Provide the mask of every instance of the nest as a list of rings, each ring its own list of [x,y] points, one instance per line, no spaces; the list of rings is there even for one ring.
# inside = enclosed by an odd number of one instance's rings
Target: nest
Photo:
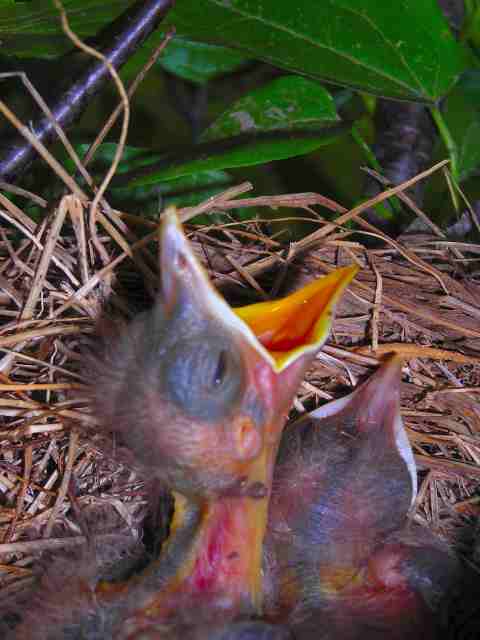
[[[215,284],[232,304],[256,301],[280,295],[338,267],[356,262],[362,269],[340,303],[330,339],[314,363],[295,400],[292,416],[347,393],[376,368],[385,353],[396,352],[403,355],[402,411],[419,469],[420,490],[412,518],[448,541],[474,568],[480,566],[480,549],[475,547],[475,529],[480,507],[480,288],[477,258],[479,245],[451,242],[415,207],[424,229],[393,240],[361,219],[362,211],[395,193],[408,201],[404,191],[412,182],[387,190],[351,212],[315,193],[279,196],[238,198],[252,186],[245,183],[178,213],[185,223],[200,213],[223,212],[230,222],[187,227],[188,234]],[[93,206],[74,193],[52,204],[24,191],[19,194],[44,206],[46,218],[38,225],[0,192],[0,204],[4,225],[0,232],[0,416],[1,454],[0,458],[1,534],[0,598],[24,591],[34,582],[39,554],[83,545],[88,536],[88,521],[102,522],[98,537],[114,542],[127,536],[140,541],[147,504],[147,494],[141,473],[105,449],[84,391],[82,356],[102,309],[128,316],[155,294],[158,282],[156,247],[157,223],[111,209],[105,201]],[[296,243],[282,243],[277,224],[268,219],[269,208],[289,206],[317,228]],[[264,217],[239,222],[228,213],[240,208],[263,207]],[[321,217],[326,210],[336,213],[334,221]],[[355,231],[348,227],[351,221],[358,223]],[[373,245],[362,238],[377,238]]]

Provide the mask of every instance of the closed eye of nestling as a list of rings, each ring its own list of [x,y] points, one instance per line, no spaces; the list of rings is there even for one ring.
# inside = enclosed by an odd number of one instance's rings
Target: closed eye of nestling
[[[215,371],[213,378],[213,387],[219,387],[223,382],[228,371],[228,353],[223,349],[218,356],[217,363]]]
[[[180,342],[171,349],[162,363],[162,385],[175,405],[185,413],[190,416],[209,421],[219,419],[228,415],[240,397],[244,388],[244,369],[240,356],[236,353],[232,352],[220,337],[208,335]]]

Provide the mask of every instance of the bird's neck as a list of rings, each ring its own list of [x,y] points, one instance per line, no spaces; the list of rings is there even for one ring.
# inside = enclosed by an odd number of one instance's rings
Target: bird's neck
[[[260,614],[262,607],[262,550],[267,521],[271,479],[276,451],[269,451],[256,462],[250,477],[254,482],[262,482],[267,488],[266,496],[257,498],[246,496],[229,496],[193,501],[175,492],[175,507],[169,536],[165,543],[158,561],[149,567],[144,575],[139,579],[137,593],[141,594],[138,611],[142,618],[147,617],[164,620],[177,615],[179,607],[222,609],[235,614]]]
[[[172,583],[170,588],[183,594],[187,594],[200,601],[204,599],[211,603],[212,599],[220,598],[230,611],[249,609],[259,613],[261,606],[261,577],[262,545],[265,531],[268,503],[266,498],[255,500],[248,497],[228,497],[204,502],[201,506],[201,516],[198,528],[188,551],[186,561]]]

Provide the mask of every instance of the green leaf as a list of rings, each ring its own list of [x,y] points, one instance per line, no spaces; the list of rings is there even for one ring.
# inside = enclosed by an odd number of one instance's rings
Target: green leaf
[[[239,136],[235,138],[197,145],[185,154],[168,154],[159,162],[154,162],[130,174],[118,177],[122,184],[127,184],[131,186],[146,185],[190,175],[200,172],[250,166],[307,154],[324,145],[329,144],[345,131],[345,127],[338,125],[323,129],[304,131],[270,132],[254,136]]]
[[[112,205],[122,207],[131,207],[140,212],[145,216],[155,217],[161,209],[171,204],[181,207],[194,206],[208,198],[226,189],[232,182],[232,177],[224,171],[204,171],[164,182],[158,182],[147,184],[121,186],[115,185],[110,186],[108,192],[109,199]],[[126,146],[116,175],[122,175],[144,164],[152,155],[149,150],[130,146]],[[109,142],[101,145],[97,150],[92,169],[97,174],[104,175],[110,166],[116,151],[117,145]],[[70,173],[75,170],[74,164],[65,152],[61,163]],[[88,145],[80,144],[74,147],[81,158],[88,149]]]
[[[29,2],[15,2],[11,0],[0,0],[0,37],[2,44],[2,53],[9,56],[52,58],[65,53],[73,48],[71,41],[64,34],[60,24],[58,11],[50,0],[33,0]],[[174,37],[158,62],[167,70],[185,79],[199,83],[204,83],[217,75],[230,72],[246,62],[244,55],[235,50],[222,46],[189,40],[185,38]],[[127,7],[129,3],[124,0],[64,0],[63,4],[67,12],[71,28],[82,37],[92,36],[121,14]],[[164,36],[164,32],[158,31],[149,37],[143,47],[143,55],[134,57],[135,63],[130,75],[135,74]]]
[[[174,38],[169,44],[159,62],[162,67],[168,71],[187,80],[201,84],[205,83],[216,76],[230,72],[238,68],[246,62],[245,57],[237,51],[221,46],[206,43],[190,41],[183,38]]]
[[[286,0],[181,0],[167,16],[163,27],[149,38],[145,46],[149,50],[158,45],[168,26],[175,25],[178,35],[186,39],[234,48],[240,52],[239,57],[262,59],[276,66],[319,79],[388,97],[434,102],[449,91],[465,66],[463,46],[454,39],[437,5],[437,0],[398,0],[394,2],[380,2],[376,0],[298,0],[293,4]],[[62,32],[56,8],[45,0],[22,2],[2,0],[0,4],[0,37],[3,55],[32,56],[53,56],[71,49],[72,45]],[[92,35],[124,11],[129,4],[124,0],[63,0],[73,31],[83,37]]]
[[[450,151],[454,156],[453,161],[457,179],[462,181],[469,177],[480,165],[480,71],[471,71],[463,77],[446,99],[443,111],[443,122],[447,129],[450,137],[453,142]],[[443,144],[439,143],[436,150],[436,156],[445,155]]]
[[[133,187],[113,187],[109,190],[114,202],[121,201],[141,208],[143,214],[155,215],[163,208],[173,203],[179,207],[194,206],[207,199],[225,190],[232,182],[231,176],[223,171],[208,171],[194,174],[154,185],[144,185]]]
[[[160,160],[162,154],[152,152],[151,149],[136,147],[127,144],[124,148],[121,160],[117,169],[116,174],[120,175],[129,171],[136,170],[142,167],[150,165],[154,161]],[[95,153],[93,165],[95,171],[108,169],[113,161],[117,148],[117,144],[112,142],[102,143]],[[89,149],[89,145],[84,144],[80,144],[75,147],[80,157],[84,156]],[[70,158],[67,156],[64,161],[66,168],[71,171],[74,170],[74,165]]]
[[[435,0],[398,0],[394,2],[380,2],[376,0],[323,0],[317,3],[310,0],[298,0],[294,3],[286,0],[182,0],[167,17],[168,22],[176,25],[177,32],[198,40],[233,46],[251,57],[263,59],[276,66],[335,83],[352,87],[383,96],[430,102],[436,101],[452,87],[464,66],[464,50],[451,34]]]
[[[339,127],[333,99],[325,89],[313,81],[297,76],[288,76],[275,80],[262,88],[255,90],[235,103],[225,112],[204,132],[200,144],[184,154],[168,154],[159,162],[155,158],[150,166],[146,166],[128,176],[129,185],[144,185],[177,178],[201,172],[255,165],[305,154],[333,141],[345,128]],[[143,162],[141,155],[134,162]]]
[[[7,0],[0,0],[0,33],[7,35],[12,34],[63,34],[58,11],[53,2],[42,0],[33,0],[22,2]],[[125,11],[131,3],[121,0],[62,0],[62,4],[68,16],[71,27],[81,35],[93,35],[98,30],[99,26],[103,26]]]
[[[236,102],[215,121],[202,135],[201,140],[208,141],[217,140],[243,134],[255,134],[260,132],[305,129],[324,126],[325,123],[338,121],[334,101],[330,94],[321,86],[315,82],[299,76],[286,76],[276,79],[265,86],[253,91]]]
[[[480,6],[476,3],[465,3],[466,14],[464,23],[462,27],[462,38],[470,40],[474,46],[478,48],[480,45]],[[468,7],[469,4],[473,6]]]

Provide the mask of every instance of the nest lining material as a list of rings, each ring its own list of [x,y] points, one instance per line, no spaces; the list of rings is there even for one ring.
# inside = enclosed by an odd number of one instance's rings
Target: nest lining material
[[[480,289],[477,258],[479,245],[449,242],[432,224],[427,232],[405,235],[395,242],[358,217],[372,202],[350,212],[315,193],[234,200],[251,186],[241,185],[180,213],[184,221],[198,214],[253,206],[288,206],[303,209],[300,213],[318,225],[317,231],[288,247],[268,231],[271,226],[265,219],[189,228],[191,240],[215,283],[231,302],[260,300],[284,293],[340,266],[356,262],[363,268],[340,302],[331,336],[299,391],[293,410],[298,414],[330,399],[340,397],[373,371],[384,354],[397,350],[405,359],[402,393],[402,410],[419,469],[420,489],[413,518],[449,541],[469,562],[480,566],[480,552],[471,541],[480,508]],[[86,541],[89,520],[102,521],[98,540],[141,539],[147,500],[141,474],[111,453],[105,453],[83,388],[82,350],[107,299],[116,312],[129,313],[128,289],[133,287],[116,276],[127,262],[129,277],[141,281],[151,296],[157,287],[156,224],[105,207],[96,211],[96,227],[85,203],[73,195],[64,197],[38,225],[0,192],[0,212],[4,220],[0,241],[0,497],[0,595],[4,597],[23,591],[33,583],[39,553],[76,547]],[[354,217],[367,233],[383,240],[381,248],[368,249],[344,224]],[[321,205],[339,214],[335,222],[327,222],[310,207]],[[401,196],[408,184],[393,189]],[[372,200],[388,198],[391,189]]]

